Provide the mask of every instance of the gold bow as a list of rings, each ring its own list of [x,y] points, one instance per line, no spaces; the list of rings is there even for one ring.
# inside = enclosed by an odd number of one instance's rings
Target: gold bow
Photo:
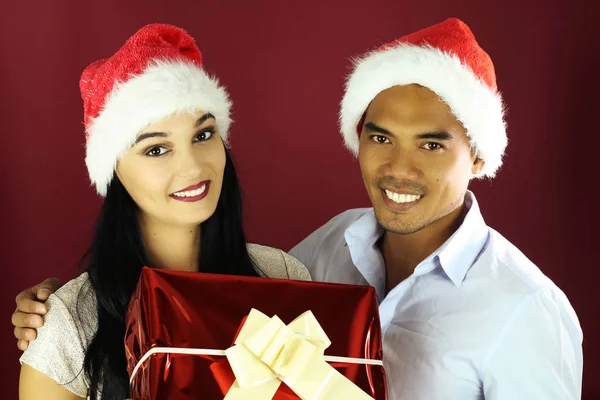
[[[271,318],[252,308],[233,346],[224,351],[236,378],[224,400],[252,399],[259,400],[271,400],[277,391],[282,381],[297,395],[304,400],[326,399],[331,400],[353,400],[374,399],[328,364],[324,359],[324,350],[332,344],[315,317],[310,311],[305,312],[287,326],[276,316]]]

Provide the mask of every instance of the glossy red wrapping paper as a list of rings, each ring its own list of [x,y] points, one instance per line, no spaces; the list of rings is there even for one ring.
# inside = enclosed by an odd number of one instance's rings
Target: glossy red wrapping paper
[[[160,270],[145,267],[129,306],[125,342],[129,375],[146,352],[155,347],[199,348],[221,350],[231,347],[246,316],[253,307],[270,317],[276,315],[287,324],[307,310],[312,311],[332,343],[324,355],[382,360],[380,323],[375,293],[373,287],[322,283]],[[153,354],[139,368],[131,386],[133,398],[142,400],[159,399],[189,399],[222,400],[235,379],[226,356]],[[329,362],[332,366],[375,399],[387,399],[384,369],[380,366]],[[283,383],[273,399],[278,400],[299,398]]]

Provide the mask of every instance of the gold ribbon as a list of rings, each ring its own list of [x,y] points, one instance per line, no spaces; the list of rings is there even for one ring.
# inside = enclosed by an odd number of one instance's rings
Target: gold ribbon
[[[374,399],[328,364],[324,358],[324,351],[332,344],[315,317],[310,311],[305,312],[287,326],[276,316],[271,318],[252,308],[233,346],[224,351],[236,378],[224,400],[252,399],[257,400],[271,400],[283,381],[297,395],[304,400],[353,400]]]

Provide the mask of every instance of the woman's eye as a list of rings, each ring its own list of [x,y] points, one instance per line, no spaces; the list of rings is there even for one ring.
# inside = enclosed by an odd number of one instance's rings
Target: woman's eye
[[[205,141],[211,138],[214,133],[214,131],[212,130],[206,130],[199,132],[196,137],[197,140],[200,141]]]
[[[154,146],[147,150],[145,154],[148,156],[155,157],[161,156],[162,155],[166,153],[166,149],[160,146]]]

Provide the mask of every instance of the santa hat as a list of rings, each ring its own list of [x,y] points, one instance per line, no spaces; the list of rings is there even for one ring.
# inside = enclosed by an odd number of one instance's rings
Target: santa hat
[[[180,28],[162,24],[151,24],[138,31],[112,57],[94,62],[85,69],[80,79],[80,89],[84,104],[84,113],[86,136],[86,163],[91,181],[100,195],[104,196],[113,177],[117,162],[124,153],[134,144],[137,134],[147,126],[179,112],[194,112],[202,110],[213,114],[221,137],[227,143],[231,104],[227,93],[215,78],[209,76],[203,69],[202,56],[193,38]]]
[[[472,147],[479,158],[485,161],[485,165],[479,176],[493,177],[501,165],[507,141],[503,101],[497,88],[494,67],[488,54],[480,47],[468,26],[458,19],[453,18],[403,37],[363,56],[355,61],[354,69],[348,78],[340,112],[341,131],[347,148],[358,156],[359,136],[362,126],[362,120],[371,101],[381,92],[394,86],[416,84],[427,87],[443,99],[466,130]]]

